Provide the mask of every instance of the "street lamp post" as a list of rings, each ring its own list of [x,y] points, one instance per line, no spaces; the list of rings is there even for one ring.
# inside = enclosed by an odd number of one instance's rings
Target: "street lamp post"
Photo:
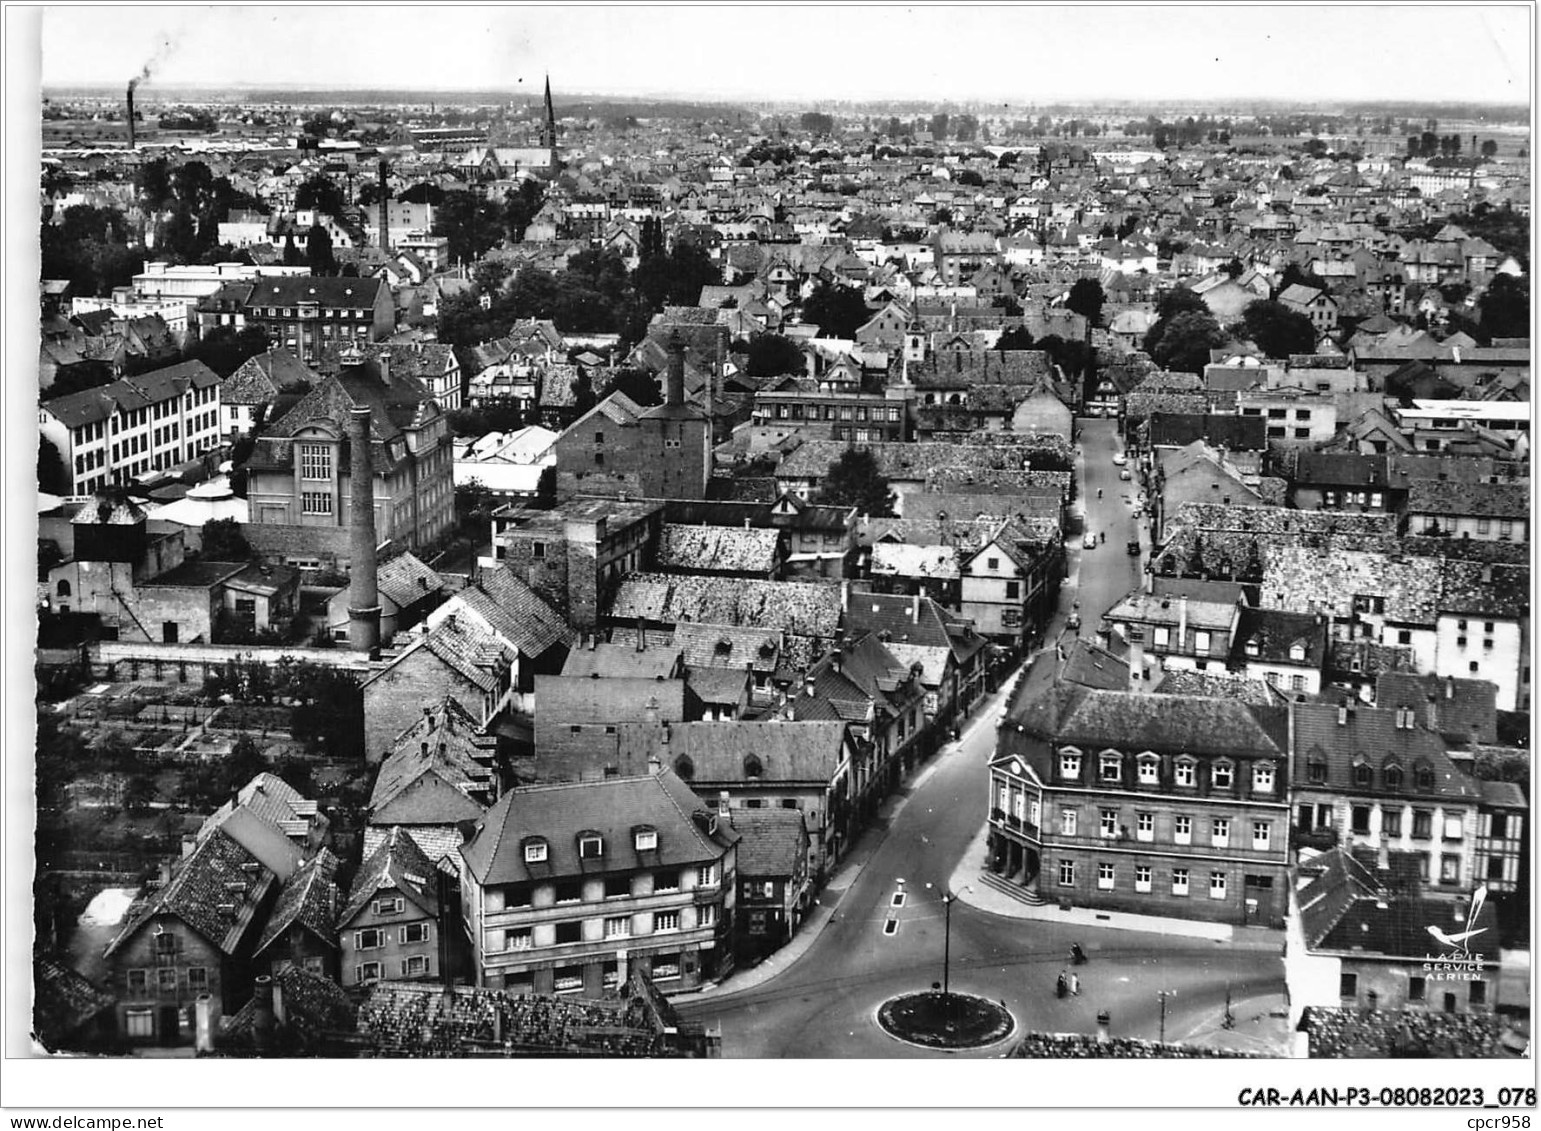
[[[959,898],[959,894],[945,891],[941,892],[941,898],[944,905],[944,961],[943,992],[944,998],[950,1000],[950,913],[952,904]],[[972,891],[971,885],[965,885],[960,891]],[[932,885],[927,883],[926,887],[930,889]]]

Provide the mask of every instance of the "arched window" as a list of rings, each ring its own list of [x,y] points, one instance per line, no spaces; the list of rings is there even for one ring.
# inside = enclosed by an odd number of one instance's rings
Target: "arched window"
[[[1353,779],[1356,787],[1367,788],[1371,782],[1371,771],[1369,765],[1362,760],[1356,760],[1353,767]]]
[[[683,780],[687,782],[691,781],[694,776],[694,768],[692,760],[688,756],[682,755],[674,762],[674,768],[677,775]]]
[[[71,586],[68,580],[61,578],[57,584],[57,595],[61,597],[66,597],[71,596]]]
[[[1391,762],[1384,767],[1383,774],[1385,786],[1389,789],[1401,789],[1403,781],[1403,772],[1400,766]]]
[[[1432,790],[1435,785],[1435,775],[1433,769],[1426,765],[1421,765],[1416,768],[1415,775],[1416,785],[1419,790]]]

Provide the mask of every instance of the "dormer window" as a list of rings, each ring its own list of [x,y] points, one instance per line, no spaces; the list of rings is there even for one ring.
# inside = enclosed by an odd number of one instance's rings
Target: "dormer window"
[[[1099,757],[1099,777],[1102,782],[1116,782],[1122,779],[1122,758],[1117,752],[1104,752]]]
[[[1275,787],[1275,765],[1265,762],[1256,764],[1253,768],[1253,792],[1264,793],[1272,792]]]
[[[1196,763],[1194,759],[1186,755],[1177,760],[1174,766],[1174,781],[1177,786],[1186,787],[1191,787],[1195,785],[1196,777]]]
[[[1081,775],[1081,756],[1079,752],[1062,752],[1060,756],[1060,774],[1063,779],[1072,780],[1079,780]]]
[[[1138,780],[1140,784],[1149,785],[1159,784],[1159,759],[1154,753],[1144,753],[1139,756],[1137,761],[1138,771]]]
[[[653,829],[637,829],[634,834],[634,846],[636,851],[640,852],[656,850],[657,846],[657,832]]]
[[[1290,646],[1289,653],[1289,657],[1291,661],[1301,662],[1305,660],[1306,656],[1306,649],[1304,644],[1298,642]]]
[[[758,780],[763,776],[763,765],[761,761],[756,755],[750,754],[744,760],[744,772],[747,779]]]
[[[1435,776],[1433,770],[1427,766],[1419,766],[1415,772],[1415,780],[1418,789],[1425,791],[1432,790],[1435,786]]]
[[[1213,764],[1211,771],[1211,782],[1213,787],[1217,789],[1232,789],[1234,778],[1234,768],[1232,763],[1228,761],[1218,761]]]
[[[1403,772],[1400,766],[1395,764],[1388,764],[1383,771],[1384,783],[1386,788],[1395,790],[1401,788],[1403,783]]]
[[[599,834],[594,832],[586,832],[579,835],[579,853],[580,859],[596,859],[602,857],[604,853],[603,837]]]
[[[1250,657],[1258,657],[1260,654],[1260,647],[1256,639],[1249,639],[1245,644],[1245,654]]]
[[[1308,762],[1307,768],[1309,781],[1316,784],[1324,783],[1327,778],[1327,766],[1324,760],[1314,759]]]
[[[548,858],[548,843],[543,839],[533,839],[526,842],[524,846],[524,859],[527,864],[545,862]]]
[[[1353,768],[1353,775],[1354,785],[1359,788],[1368,788],[1371,783],[1371,769],[1366,762],[1361,759],[1355,761]]]
[[[682,755],[674,762],[675,774],[687,783],[694,778],[694,769],[692,760],[688,756]]]

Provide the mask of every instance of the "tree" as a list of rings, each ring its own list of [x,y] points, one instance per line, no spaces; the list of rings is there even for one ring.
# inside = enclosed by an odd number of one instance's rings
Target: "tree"
[[[233,518],[209,520],[203,525],[201,535],[201,556],[206,561],[235,562],[246,561],[252,559],[252,551],[243,534],[239,523]]]
[[[776,334],[761,334],[749,343],[746,371],[750,377],[769,377],[784,374],[800,374],[806,371],[806,363],[802,350],[791,340]]]
[[[850,448],[831,465],[823,485],[821,501],[829,505],[855,506],[859,514],[870,516],[886,516],[891,514],[895,498],[886,479],[880,474],[876,459],[869,448]]]
[[[342,192],[335,183],[325,176],[318,174],[309,178],[300,185],[296,192],[295,207],[300,210],[314,210],[334,216],[340,215],[345,205]]]
[[[1073,284],[1065,305],[1075,313],[1083,315],[1093,327],[1100,324],[1102,309],[1106,299],[1100,281],[1092,278],[1080,278]]]
[[[1505,274],[1496,275],[1479,302],[1481,333],[1489,339],[1497,337],[1528,338],[1530,333],[1530,307],[1528,275],[1516,277]]]
[[[187,360],[200,360],[222,378],[229,376],[247,360],[269,350],[270,340],[264,328],[253,325],[237,330],[231,326],[219,326],[205,332],[203,336],[184,350]]]
[[[328,230],[318,224],[313,224],[307,234],[306,257],[312,276],[330,276],[336,273],[337,265],[333,250],[333,242]]]
[[[1154,361],[1164,369],[1201,373],[1210,359],[1210,351],[1224,346],[1229,339],[1212,315],[1207,312],[1187,311],[1159,321],[1151,332],[1160,331],[1152,342],[1147,336],[1147,350]]]
[[[70,494],[70,479],[62,457],[56,445],[46,437],[40,437],[37,464],[38,487],[42,492],[61,495]]]
[[[1292,355],[1314,353],[1317,339],[1316,331],[1309,317],[1272,300],[1258,300],[1248,304],[1243,313],[1243,322],[1247,336],[1270,358],[1286,358]]]
[[[839,339],[853,339],[857,329],[872,318],[860,291],[821,281],[803,304],[802,311],[803,320],[820,326],[820,336]]]
[[[995,348],[1002,351],[1013,350],[1024,350],[1034,348],[1035,340],[1030,331],[1025,326],[1018,326],[1003,331],[997,341]]]
[[[1498,152],[1498,146],[1496,140],[1489,139],[1482,142],[1480,148],[1480,153],[1483,158],[1492,158],[1496,156]]]
[[[656,377],[646,370],[633,367],[625,367],[618,369],[599,394],[601,398],[619,390],[641,407],[649,407],[661,404],[663,400]]]
[[[546,193],[545,187],[538,181],[527,179],[520,184],[519,188],[505,193],[503,207],[503,222],[509,243],[522,243],[525,232],[543,206]]]
[[[497,243],[505,227],[506,219],[501,210],[482,195],[465,190],[447,192],[435,214],[435,233],[448,239],[450,256],[453,260],[474,261]]]

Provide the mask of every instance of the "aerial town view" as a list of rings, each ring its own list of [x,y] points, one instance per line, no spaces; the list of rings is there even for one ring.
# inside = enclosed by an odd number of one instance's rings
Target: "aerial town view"
[[[253,69],[199,81],[189,47],[137,38],[93,57],[91,82],[50,70],[49,44],[82,28],[81,13],[44,13],[36,395],[36,728],[31,1037],[36,1057],[1529,1059],[1531,1054],[1531,111],[1527,73],[1504,96],[1477,72],[1339,97],[1241,85],[1146,97],[1107,74],[1066,90],[923,67],[904,85],[819,97],[766,66],[751,92],[714,94],[668,72],[626,90],[535,42],[499,83],[399,58],[344,83],[317,47],[308,88]],[[993,10],[1016,29],[1036,10]]]

